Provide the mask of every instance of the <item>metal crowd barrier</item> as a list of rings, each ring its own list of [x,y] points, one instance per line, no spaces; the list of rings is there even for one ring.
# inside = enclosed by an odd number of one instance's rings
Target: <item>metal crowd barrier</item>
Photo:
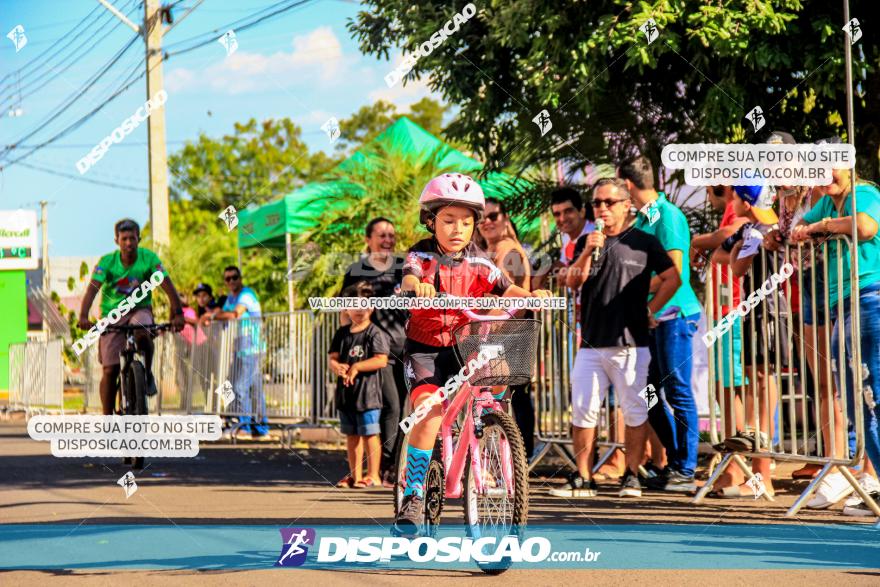
[[[537,363],[537,383],[533,386],[536,417],[536,436],[541,445],[532,458],[530,465],[531,471],[552,451],[565,460],[571,467],[576,468],[575,456],[572,452],[571,399],[571,385],[570,376],[576,354],[579,347],[575,293],[551,280],[549,288],[558,296],[566,298],[566,312],[547,312],[539,335]],[[615,409],[611,405],[611,394],[607,394],[602,404],[597,430],[597,445],[605,451],[595,461],[593,469],[594,474],[618,449],[623,449],[622,429],[616,430],[614,425]]]
[[[852,284],[853,295],[845,301],[840,287],[833,301],[823,266],[829,266],[842,285],[845,268],[844,259],[853,253],[851,239],[838,235],[838,256],[831,258],[828,241],[790,245],[775,253],[761,248],[744,277],[722,279],[722,266],[714,264],[707,274],[707,311],[710,329],[722,320],[721,307],[728,307],[727,316],[734,311],[734,278],[741,291],[740,307],[745,310],[748,297],[759,290],[767,296],[760,302],[762,321],[756,318],[757,305],[741,320],[741,335],[732,327],[714,341],[709,341],[710,436],[713,445],[718,445],[724,456],[696,497],[695,503],[701,502],[727,466],[737,465],[749,480],[754,477],[742,457],[763,458],[821,465],[822,469],[787,512],[785,516],[793,517],[812,495],[823,478],[836,467],[879,517],[880,509],[864,492],[848,468],[859,464],[864,456],[864,434],[861,365],[851,365],[855,369],[852,412],[856,420],[850,423],[847,393],[842,392],[849,363],[844,352],[845,331],[844,304],[850,304],[852,341],[859,341],[858,281]],[[755,450],[728,452],[719,445],[744,428],[757,431]],[[804,325],[804,306],[794,313],[792,305],[803,306],[804,291],[810,294],[809,309],[815,318],[820,307],[830,308],[832,301],[836,304],[834,312],[826,312],[824,327]],[[773,274],[780,276],[786,262],[791,263],[794,273],[777,287],[756,282],[756,272],[767,280]],[[837,328],[839,361],[832,361],[832,331]],[[744,405],[744,419],[736,418],[737,401]],[[855,438],[855,450],[851,452],[847,438],[851,431]],[[832,398],[839,395],[839,417]],[[720,371],[722,355],[729,367]],[[778,398],[774,403],[771,390],[774,386]],[[759,385],[759,378],[772,383]]]
[[[28,417],[34,413],[48,413],[53,412],[64,413],[63,382],[63,342],[60,338],[46,341],[33,340],[24,343],[10,344],[9,349],[9,409],[25,411]]]
[[[308,309],[290,313],[272,313],[257,319],[212,322],[208,327],[189,327],[182,333],[164,333],[154,339],[153,367],[159,393],[148,401],[151,413],[196,414],[215,414],[239,420],[233,427],[233,433],[244,424],[242,418],[253,418],[283,428],[286,434],[294,425],[332,425],[338,421],[333,400],[335,382],[328,370],[327,354],[332,336],[338,326],[338,314],[330,313],[315,315]],[[87,375],[86,406],[89,411],[101,411],[99,388],[102,371],[97,359],[97,344],[88,349],[84,362]],[[237,399],[224,408],[219,392],[228,381]]]

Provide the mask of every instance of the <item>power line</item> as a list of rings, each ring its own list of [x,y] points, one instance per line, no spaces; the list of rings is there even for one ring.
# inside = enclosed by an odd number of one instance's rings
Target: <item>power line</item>
[[[35,129],[14,143],[6,147],[0,154],[0,158],[18,147],[16,145],[32,137],[50,124],[63,113],[71,107],[113,67],[130,47],[141,37],[134,35],[130,40],[116,55],[88,80],[84,86],[76,92],[75,96],[58,107],[55,113],[48,115],[51,117]],[[101,109],[103,105],[97,108],[94,112]],[[21,157],[15,160],[20,160],[25,157]],[[32,151],[24,156],[26,156],[33,152]],[[47,142],[50,142],[56,138],[54,138]],[[36,148],[48,143],[44,143]]]
[[[0,99],[0,111],[4,108],[7,103],[12,103],[19,102],[34,95],[51,83],[57,81],[57,77],[63,74],[79,62],[82,57],[80,56],[72,55],[73,58],[67,64],[63,65],[60,63],[53,67],[45,69],[42,73],[28,83],[20,84],[18,83],[10,84],[8,93],[6,99]],[[85,51],[83,55],[87,54],[112,34],[113,28],[102,37],[98,37]],[[114,29],[120,25],[118,23]]]
[[[47,146],[81,126],[135,83],[148,74],[146,70],[128,81],[108,98],[95,108],[55,135],[39,144],[29,147],[31,150],[1,166],[0,170],[20,162],[40,149]],[[233,28],[240,31],[249,29],[273,17],[302,6],[313,0],[298,0],[292,3],[286,0],[260,10],[249,18],[240,19],[219,28],[226,30]],[[0,154],[1,157],[18,148],[23,148],[20,143],[29,138],[47,126],[71,106],[75,98],[34,131],[5,148]],[[171,53],[166,53],[163,61],[172,55],[177,55],[189,52],[206,45],[216,42],[216,32],[221,29],[216,29],[211,32],[198,35],[192,39],[179,42],[177,45],[183,44],[205,35],[212,35],[210,39]],[[122,56],[125,52],[139,36],[137,34],[104,68],[95,75],[93,80],[81,91],[84,92],[93,86]],[[261,13],[279,6],[276,10],[260,16]],[[83,96],[80,92],[78,97]]]
[[[60,75],[67,71],[79,62],[115,31],[121,23],[117,20],[114,26],[110,28],[101,36],[90,36],[87,30],[80,31],[79,37],[83,40],[76,48],[66,51],[60,61],[52,67],[48,67],[48,63],[59,53],[63,51],[75,41],[76,37],[56,51],[56,53],[47,58],[41,66],[45,69],[26,74],[20,79],[11,82],[4,88],[0,88],[0,95],[8,89],[8,97],[0,100],[0,111],[9,102],[14,102],[33,95],[56,79]],[[90,41],[94,41],[86,49],[82,50]],[[27,81],[28,77],[33,75],[37,76]],[[111,20],[107,24],[116,18],[109,14]],[[134,8],[128,8],[130,14]]]
[[[175,51],[171,51],[166,54],[166,59],[172,56],[184,54],[217,41],[217,35],[221,30],[224,32],[231,29],[237,32],[243,31],[253,27],[263,22],[268,19],[304,5],[313,0],[296,0],[291,3],[291,0],[284,0],[261,10],[250,17],[243,18],[201,34],[189,39],[168,45],[168,49],[185,44],[189,42],[194,42],[195,44]],[[280,7],[267,14],[260,16],[256,16],[263,12]],[[204,41],[195,41],[200,37],[204,37],[209,36]]]
[[[68,149],[78,148],[85,149],[89,149],[94,148],[94,144],[84,144],[59,144],[47,145],[41,148]],[[139,147],[148,146],[148,141],[124,141],[126,142],[116,144],[113,148],[122,147]],[[165,143],[172,144],[183,144],[187,142],[186,140],[170,140]],[[19,148],[31,148],[38,147],[38,145],[19,145]],[[316,131],[322,133],[324,131]]]
[[[54,44],[58,44],[66,38],[72,36],[71,42],[77,38],[74,33],[79,29],[81,33],[89,29],[96,22],[100,20],[100,14],[97,15],[97,18],[93,18],[91,24],[83,25],[101,6],[97,6],[73,28],[63,35]],[[50,52],[52,48],[50,47],[30,60],[17,70],[11,72],[0,78],[0,83],[11,77],[22,74],[26,70],[35,66],[40,61],[46,61],[51,60],[58,51],[43,60],[44,55]],[[59,49],[62,50],[67,47],[70,43]]]
[[[70,173],[61,172],[53,169],[27,163],[21,162],[21,166],[49,174],[93,184],[98,185],[142,193],[147,193],[146,188],[138,188],[134,186],[129,186],[87,177],[82,175],[78,175]]]
[[[137,81],[146,75],[146,71],[142,71],[139,75],[127,82],[109,97],[85,115],[52,137],[31,148],[31,150],[18,158],[8,162],[5,167],[10,166],[28,157],[38,150],[66,135],[80,126],[105,107]],[[59,115],[55,115],[38,129],[20,140],[25,140],[52,122]],[[7,147],[0,155],[2,155],[19,147],[16,143]],[[128,45],[119,53],[115,59],[118,59],[125,50],[138,38],[137,34]],[[140,70],[140,63],[136,67]],[[5,166],[0,166],[1,170]]]

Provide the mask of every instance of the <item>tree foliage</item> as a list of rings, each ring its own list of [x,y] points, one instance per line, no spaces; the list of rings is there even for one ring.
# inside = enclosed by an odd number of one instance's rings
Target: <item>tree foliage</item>
[[[174,201],[191,200],[201,209],[219,212],[231,204],[240,210],[250,204],[260,205],[271,201],[329,170],[339,160],[320,152],[310,153],[308,147],[301,139],[302,129],[289,119],[268,119],[259,123],[254,119],[234,125],[234,133],[217,139],[201,134],[195,142],[189,142],[179,151],[168,158],[171,172],[170,193]]]
[[[521,169],[563,157],[577,167],[587,163],[618,159],[636,150],[659,162],[661,147],[670,142],[737,142],[756,139],[744,115],[759,104],[768,120],[763,132],[789,129],[799,140],[813,140],[834,134],[845,135],[844,46],[846,42],[841,3],[818,0],[781,0],[716,2],[703,0],[592,0],[588,2],[549,0],[493,1],[479,4],[478,13],[428,56],[421,57],[406,79],[427,78],[432,89],[461,111],[446,130],[447,136],[465,142],[493,168],[514,165]],[[365,0],[364,9],[349,25],[363,52],[387,58],[395,46],[411,52],[447,22],[460,7],[441,0],[427,0],[415,4],[401,0]],[[855,103],[856,141],[860,173],[877,178],[880,141],[880,48],[875,41],[878,23],[870,0],[850,0],[853,15],[859,17],[865,37],[854,48],[854,74],[860,90]],[[554,128],[543,137],[532,120],[543,108],[548,111]],[[661,31],[650,45],[638,28],[652,17]]]
[[[363,106],[349,118],[340,121],[340,135],[336,145],[337,150],[344,150],[358,147],[370,141],[399,119],[403,114],[397,112],[396,106],[382,99],[372,104]],[[426,97],[410,106],[410,112],[405,115],[428,132],[437,136],[442,134],[443,118],[447,111],[447,107],[431,99]]]
[[[223,293],[222,273],[225,266],[239,262],[235,232],[229,232],[217,215],[230,204],[240,209],[274,201],[310,181],[343,179],[331,171],[344,155],[310,151],[301,138],[302,129],[288,118],[258,122],[254,119],[234,126],[233,133],[216,138],[203,134],[169,157],[172,203],[170,208],[172,248],[158,251],[180,293],[191,292],[198,282],[210,283],[217,295]],[[295,254],[295,268],[306,281],[305,291],[329,291],[341,276],[335,268],[324,275],[323,270],[342,258],[337,254],[318,259],[312,255],[318,245],[323,252],[355,254],[363,245],[362,228],[372,216],[384,215],[400,221],[398,228],[402,243],[414,242],[417,200],[411,197],[422,189],[433,168],[428,164],[414,171],[409,163],[375,150],[365,152],[371,157],[388,157],[387,169],[347,177],[347,188],[330,199],[348,202],[342,214],[328,213],[322,221],[322,229],[299,237]],[[287,310],[286,254],[283,250],[258,247],[242,251],[242,270],[245,283],[258,291],[264,312]],[[356,149],[373,139],[401,116],[393,104],[379,101],[340,121],[340,139],[343,149]],[[440,134],[446,107],[426,97],[410,106],[409,117],[431,133]],[[157,312],[165,317],[167,302],[162,294],[156,296]],[[153,248],[148,224],[143,230],[143,246]],[[321,231],[348,222],[352,229]]]
[[[395,225],[398,244],[408,247],[429,234],[418,222],[419,209],[417,196],[429,180],[437,175],[454,170],[441,166],[436,152],[419,165],[400,153],[389,151],[379,143],[360,150],[366,157],[383,161],[384,165],[364,165],[345,175],[331,178],[339,182],[326,200],[328,212],[313,229],[299,236],[297,244],[303,254],[300,258],[297,291],[304,297],[338,294],[345,270],[364,250],[364,228],[370,219],[380,216],[388,217]]]

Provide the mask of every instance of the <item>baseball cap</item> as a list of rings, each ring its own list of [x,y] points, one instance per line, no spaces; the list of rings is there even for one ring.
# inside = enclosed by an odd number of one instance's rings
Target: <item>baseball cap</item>
[[[759,222],[766,225],[772,225],[778,223],[778,217],[772,208],[775,192],[770,186],[765,185],[763,186],[734,186],[735,194],[742,200],[750,205],[754,215]]]
[[[773,131],[767,139],[766,144],[797,144],[795,139],[790,133],[783,131]]]
[[[203,291],[207,293],[213,297],[213,292],[211,287],[204,283],[199,283],[193,291],[193,295],[197,295],[198,293]]]

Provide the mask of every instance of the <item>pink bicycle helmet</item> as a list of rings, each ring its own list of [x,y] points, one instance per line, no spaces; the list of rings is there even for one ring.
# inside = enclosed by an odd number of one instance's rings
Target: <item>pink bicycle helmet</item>
[[[440,208],[451,205],[467,207],[475,212],[477,222],[481,221],[485,208],[485,200],[483,192],[478,183],[470,176],[458,173],[447,173],[433,178],[425,187],[419,199],[421,209],[420,222],[425,225],[432,215]]]

